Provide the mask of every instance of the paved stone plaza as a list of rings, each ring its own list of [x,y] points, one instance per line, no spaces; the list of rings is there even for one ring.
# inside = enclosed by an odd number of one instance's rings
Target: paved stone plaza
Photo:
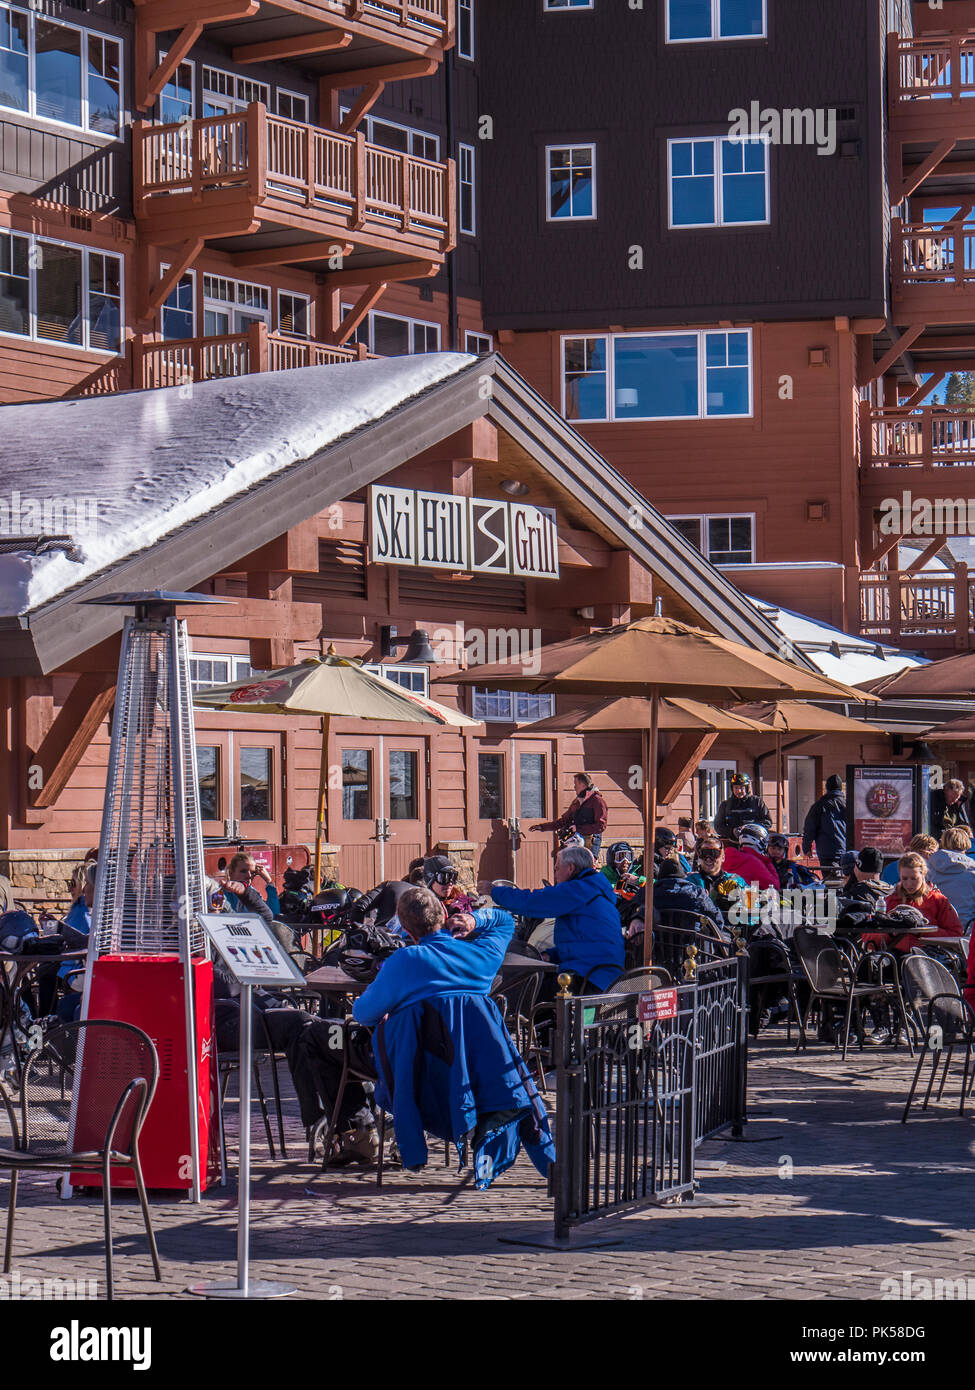
[[[884,1277],[965,1278],[973,1268],[972,1205],[973,1121],[956,1115],[961,1063],[956,1063],[945,1100],[933,1114],[898,1123],[912,1068],[904,1054],[873,1048],[846,1060],[822,1046],[799,1058],[776,1039],[751,1053],[749,1142],[712,1141],[701,1148],[701,1203],[692,1207],[656,1209],[587,1230],[619,1239],[615,1247],[564,1252],[504,1244],[499,1238],[551,1234],[551,1207],[541,1181],[524,1158],[487,1193],[475,1192],[468,1176],[444,1169],[442,1146],[425,1174],[412,1176],[388,1169],[384,1189],[377,1192],[374,1174],[355,1169],[321,1174],[301,1161],[303,1147],[295,1110],[288,1107],[289,1161],[269,1162],[260,1121],[254,1124],[253,1274],[294,1283],[303,1298],[490,1299],[682,1298],[877,1299]],[[189,1283],[230,1275],[235,1255],[236,1200],[232,1189],[211,1188],[200,1207],[154,1198],[153,1209],[165,1271],[162,1286],[151,1280],[138,1207],[127,1196],[117,1202],[116,1277],[119,1297],[180,1298]],[[103,1279],[101,1200],[57,1201],[50,1176],[23,1180],[13,1263],[23,1278]],[[229,1105],[228,1120],[232,1135],[236,1108]]]

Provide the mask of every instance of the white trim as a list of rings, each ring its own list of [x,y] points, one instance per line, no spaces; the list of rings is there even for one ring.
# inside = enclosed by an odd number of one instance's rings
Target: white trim
[[[597,187],[596,146],[594,142],[562,143],[545,146],[545,198],[546,222],[555,224],[569,222],[594,221],[598,216]],[[563,216],[552,215],[552,173],[551,156],[554,151],[570,151],[581,150],[589,150],[591,154],[592,213],[583,215],[572,214]]]
[[[755,512],[738,511],[730,512],[663,514],[669,523],[686,520],[699,521],[701,525],[702,546],[696,547],[709,562],[724,568],[749,568],[753,567],[756,546],[757,516]],[[708,530],[710,521],[731,521],[745,519],[750,522],[750,545],[751,559],[747,561],[713,561],[710,555],[710,538]]]
[[[476,153],[474,145],[458,142],[457,176],[458,183],[457,194],[457,207],[458,229],[462,234],[476,235],[477,219],[476,174]],[[462,215],[463,200],[462,191],[465,186],[470,187],[470,201],[471,213],[469,226],[464,225]],[[465,156],[469,156],[469,177],[465,178],[464,173]]]
[[[176,285],[170,290],[170,294],[176,289],[183,278],[189,277],[192,281],[191,330],[190,337],[197,337],[197,321],[198,317],[196,272],[195,267],[184,271]],[[163,313],[166,306],[164,300],[158,310],[158,330],[164,341],[179,341],[173,339],[165,340],[163,321]],[[160,262],[160,278],[162,278],[170,268],[171,262]],[[173,312],[182,312],[174,310]]]
[[[125,269],[124,256],[116,252],[39,233],[22,232],[12,227],[0,227],[0,234],[23,238],[27,243],[28,269],[27,277],[28,293],[28,334],[18,334],[6,329],[0,336],[19,343],[30,342],[40,345],[67,349],[110,358],[117,356],[124,350],[126,322],[125,317]],[[39,244],[57,246],[81,253],[80,305],[79,314],[82,324],[82,343],[72,343],[55,338],[41,337],[37,331],[37,249]],[[90,346],[90,303],[89,258],[91,254],[109,257],[119,264],[119,343],[114,349]]]
[[[594,9],[594,0],[572,0],[568,0],[568,3],[559,3],[559,0],[543,0],[543,12],[563,13],[592,10]]]
[[[474,330],[465,330],[465,352],[475,355],[486,355],[494,350],[493,335],[485,332]],[[470,342],[470,338],[478,338],[486,340],[488,345],[486,350],[476,349],[472,349]]]
[[[632,423],[665,421],[669,423],[745,419],[754,417],[754,364],[752,331],[750,327],[726,328],[632,330],[622,333],[586,331],[562,334],[560,342],[561,376],[561,414],[574,426],[596,423]],[[698,341],[698,413],[694,415],[642,416],[629,415],[617,417],[615,411],[615,356],[613,345],[618,339],[668,337],[696,337]],[[734,333],[744,333],[748,340],[748,361],[746,367],[733,370],[746,370],[748,389],[747,411],[735,414],[707,412],[707,370],[729,370],[729,368],[707,368],[705,337],[712,334],[727,336]],[[588,341],[602,339],[606,346],[606,413],[602,416],[569,418],[566,412],[566,342],[577,340]]]
[[[285,119],[297,119],[293,117],[284,117],[279,108],[280,98],[284,96],[304,102],[305,106],[305,117],[301,123],[306,124],[310,123],[311,106],[310,99],[307,94],[282,87],[275,87],[275,113]]]
[[[54,131],[82,131],[99,144],[111,144],[120,139],[124,125],[125,103],[125,71],[124,40],[120,37],[45,13],[31,5],[28,9],[7,0],[0,0],[0,12],[9,12],[21,15],[28,21],[28,38],[26,55],[27,61],[27,109],[0,103],[0,109],[29,119],[43,128],[50,128]],[[79,56],[79,99],[81,120],[79,124],[39,114],[37,109],[36,28],[37,20],[79,33],[81,37]],[[119,110],[115,133],[94,130],[89,124],[90,117],[88,87],[88,49],[89,37],[115,44],[118,51],[119,73]]]
[[[768,35],[768,0],[762,0],[762,32],[758,34],[723,35],[720,32],[720,8],[721,0],[712,0],[711,34],[707,36],[676,39],[671,37],[670,26],[671,0],[664,0],[665,24],[665,43],[677,45],[699,43],[765,41]]]
[[[196,118],[197,112],[196,63],[193,59],[185,58],[180,61],[166,86],[175,81],[180,71],[184,66],[190,69],[189,96],[189,109],[184,119]],[[165,92],[165,86],[153,104],[158,114],[157,119],[163,124],[167,123],[162,120],[162,105]],[[168,54],[168,50],[160,48],[158,52],[158,63],[161,64]]]
[[[298,341],[307,341],[312,338],[311,323],[311,311],[312,301],[310,295],[299,291],[278,288],[277,293],[277,311],[276,320],[278,332],[284,333]],[[306,307],[306,330],[304,334],[282,329],[281,324],[281,298],[284,294],[294,299],[304,300]]]
[[[456,57],[474,62],[476,46],[475,25],[475,0],[457,0],[456,39]],[[461,12],[468,14],[470,18],[470,50],[466,52],[461,43]]]
[[[374,352],[374,319],[378,316],[406,323],[410,326],[409,340],[410,344],[408,355],[422,355],[413,352],[413,329],[417,327],[435,330],[437,342],[436,351],[440,351],[441,327],[440,322],[423,320],[389,312],[383,309],[374,309],[369,311],[358,327],[357,334],[365,324],[368,351]],[[341,303],[340,312],[343,318],[352,308],[351,304]]]
[[[771,205],[769,139],[765,136],[737,138],[726,135],[711,136],[686,136],[667,139],[667,171],[668,230],[685,231],[699,229],[734,228],[771,225]],[[764,148],[765,217],[761,219],[750,221],[724,221],[724,175],[721,168],[721,146],[725,143],[760,145]],[[700,144],[711,143],[714,150],[714,162],[711,177],[714,193],[715,220],[710,222],[692,223],[675,223],[673,219],[674,187],[673,152],[675,146]],[[706,175],[677,175],[681,179],[706,177]]]
[[[410,137],[408,154],[413,158],[428,158],[424,155],[420,155],[412,148],[414,137],[433,141],[436,147],[436,153],[433,162],[439,162],[441,147],[440,137],[434,132],[388,119],[384,116],[376,116],[369,114],[360,123],[365,132],[367,141],[385,149],[391,148],[374,140],[373,133],[376,122],[407,133]],[[349,114],[350,108],[342,104],[339,109],[340,120]]]

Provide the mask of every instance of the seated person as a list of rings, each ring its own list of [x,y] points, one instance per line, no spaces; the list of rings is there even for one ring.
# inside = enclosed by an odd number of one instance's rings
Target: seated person
[[[745,880],[736,874],[729,873],[724,867],[724,845],[716,838],[701,840],[696,852],[694,871],[688,877],[690,882],[704,889],[726,921],[732,905],[739,898],[741,891],[747,887]]]
[[[675,857],[684,871],[689,872],[691,867],[690,859],[681,851],[677,837],[673,831],[666,827],[657,827],[654,836],[654,859],[658,863],[666,859]]]
[[[911,853],[920,854],[926,859],[938,849],[938,843],[932,836],[925,834],[916,834],[904,847],[904,854]],[[891,861],[881,873],[881,880],[892,888],[896,888],[900,882],[899,857]]]
[[[636,861],[631,847],[628,842],[617,842],[609,847],[606,864],[600,871],[607,879],[618,896],[631,898],[646,881],[640,866]]]
[[[426,859],[422,857],[411,861],[406,879],[383,881],[357,899],[350,913],[351,920],[360,925],[372,912],[375,926],[385,927],[396,915],[398,900],[409,887],[424,883],[423,873]]]
[[[264,865],[258,863],[250,854],[240,853],[233,856],[226,871],[225,898],[232,911],[258,912],[267,921],[280,917],[281,905],[278,894],[270,875]],[[266,899],[258,891],[255,884],[262,881],[265,885]]]
[[[565,970],[586,979],[594,991],[604,992],[623,971],[624,955],[622,928],[614,891],[602,873],[596,871],[594,858],[586,846],[567,846],[558,853],[555,864],[555,884],[536,890],[523,890],[496,881],[492,886],[491,897],[498,906],[520,915],[537,918],[554,918],[553,946],[546,955]],[[547,975],[543,984],[543,994],[557,990],[557,976]]]
[[[945,830],[942,834],[940,847],[928,857],[928,881],[943,893],[955,909],[966,932],[975,918],[975,863],[970,856],[971,834],[967,827],[957,826]]]
[[[780,890],[793,889],[821,883],[821,881],[811,870],[789,858],[789,836],[780,832],[771,832],[768,837],[767,857],[772,863],[778,875]]]
[[[536,1090],[505,1028],[496,1004],[486,999],[515,928],[511,914],[497,909],[453,916],[445,923],[442,902],[427,889],[416,886],[400,898],[398,919],[414,944],[386,959],[374,981],[355,1003],[353,1013],[357,1024],[376,1027],[375,1056],[379,1063],[378,1100],[392,1112],[404,1166],[415,1170],[427,1161],[424,1129],[458,1144],[472,1135],[476,1187],[482,1188],[513,1162],[522,1141],[543,1176],[555,1157],[546,1115]]]
[[[690,930],[699,929],[699,924],[682,915],[669,916],[669,914],[692,914],[696,918],[704,917],[713,924],[722,940],[728,940],[728,935],[721,912],[702,885],[682,870],[679,864],[673,861],[666,861],[660,867],[660,873],[654,885],[653,903],[654,923],[671,925]],[[634,920],[631,927],[644,916],[639,907],[643,905],[645,894],[638,896]],[[635,935],[641,929],[636,926]]]
[[[926,876],[927,862],[922,853],[907,853],[898,862],[900,881],[898,887],[886,900],[887,910],[892,911],[903,905],[908,905],[918,910],[930,924],[937,925],[942,935],[963,936],[962,926],[954,909],[948,900],[940,891],[929,884]],[[916,947],[923,947],[924,939],[911,935],[890,938],[884,934],[868,934],[861,939],[865,949],[879,948],[890,949],[905,954]]]
[[[726,870],[742,877],[748,885],[779,891],[779,877],[776,867],[767,856],[769,833],[762,824],[747,822],[738,829],[738,845],[726,847],[724,863]]]

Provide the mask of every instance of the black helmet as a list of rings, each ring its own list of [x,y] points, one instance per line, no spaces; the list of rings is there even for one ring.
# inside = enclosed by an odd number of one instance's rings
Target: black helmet
[[[666,827],[658,827],[654,835],[654,848],[658,849],[665,846],[670,847],[677,845],[677,838],[674,832],[670,829]]]
[[[780,832],[771,832],[768,837],[768,848],[775,847],[780,848],[788,852],[789,846],[789,836]]]
[[[626,856],[627,861],[632,863],[634,859],[634,854],[632,848],[628,842],[623,841],[616,842],[609,847],[608,856],[608,862],[615,866],[619,858]]]
[[[425,858],[423,866],[423,883],[430,889],[435,882],[444,885],[450,885],[456,883],[458,878],[458,871],[456,867],[448,857],[441,855],[436,855]]]
[[[730,780],[732,786],[740,786],[751,787],[751,776],[746,772],[735,772],[732,776]]]

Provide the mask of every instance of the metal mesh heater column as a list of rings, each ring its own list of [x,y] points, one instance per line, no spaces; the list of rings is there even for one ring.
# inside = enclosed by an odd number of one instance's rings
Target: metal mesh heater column
[[[206,905],[187,627],[174,611],[176,603],[220,603],[208,595],[157,593],[112,595],[90,603],[135,606],[135,616],[126,618],[123,631],[106,791],[95,883],[91,938],[81,1016],[118,1018],[141,1027],[154,1038],[160,1057],[160,1085],[144,1131],[143,1164],[148,1186],[185,1188],[198,1200],[207,1175],[212,1061],[211,1005],[212,981],[208,944],[198,919]]]

